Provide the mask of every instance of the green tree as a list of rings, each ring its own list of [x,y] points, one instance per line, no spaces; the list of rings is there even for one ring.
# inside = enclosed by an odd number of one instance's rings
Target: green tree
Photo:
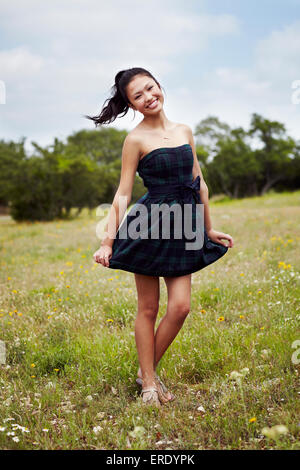
[[[262,195],[278,182],[286,180],[290,178],[293,164],[292,160],[296,145],[295,141],[290,137],[286,136],[286,130],[284,124],[276,121],[270,121],[257,114],[253,114],[249,134],[251,137],[255,136],[259,138],[262,144],[262,148],[255,150],[255,155],[261,166],[261,170],[263,178],[260,190],[260,194]]]

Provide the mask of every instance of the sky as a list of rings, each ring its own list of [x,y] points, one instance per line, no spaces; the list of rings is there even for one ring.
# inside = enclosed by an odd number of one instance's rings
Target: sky
[[[110,97],[117,71],[133,67],[143,67],[150,71],[163,87],[165,100],[164,109],[169,120],[187,124],[194,130],[199,122],[209,116],[215,116],[232,127],[239,126],[249,128],[252,113],[257,113],[268,119],[277,120],[285,124],[288,134],[300,140],[300,99],[295,100],[294,82],[300,87],[300,0],[115,0],[111,2],[100,0],[52,0],[47,2],[38,0],[0,0],[0,139],[18,141],[25,136],[27,152],[32,153],[31,140],[44,147],[53,144],[55,136],[64,142],[68,135],[83,129],[95,129],[94,123],[83,116],[99,114],[106,99]],[[143,119],[142,115],[129,110],[127,114],[105,126],[130,131]]]

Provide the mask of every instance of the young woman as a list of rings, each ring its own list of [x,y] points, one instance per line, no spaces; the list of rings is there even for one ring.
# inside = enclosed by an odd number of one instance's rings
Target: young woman
[[[95,122],[96,126],[114,121],[119,114],[125,115],[130,108],[141,113],[145,118],[125,137],[122,153],[122,165],[120,182],[109,213],[106,234],[99,249],[93,255],[94,260],[105,267],[134,272],[138,299],[137,317],[135,323],[135,336],[140,367],[137,382],[142,385],[142,402],[158,406],[175,398],[156,373],[156,368],[161,358],[180,330],[190,310],[191,286],[191,274],[218,260],[233,246],[233,240],[231,236],[213,229],[209,213],[208,190],[197,159],[192,131],[188,125],[171,122],[163,111],[164,99],[159,82],[154,78],[150,72],[142,68],[133,68],[117,72],[112,96],[102,110],[99,116],[87,117]],[[186,204],[192,207],[192,222],[194,231],[196,216],[196,206],[201,207],[204,220],[202,245],[189,250],[185,244],[191,240],[184,235],[173,238],[175,230],[173,227],[169,238],[157,237],[151,238],[150,231],[155,224],[150,217],[151,205],[166,203],[170,209],[174,203],[182,207]],[[137,221],[136,210],[138,204],[148,210],[143,222],[150,222],[150,228],[146,229],[146,237],[120,236],[124,226],[128,227],[130,223]],[[137,170],[149,192],[141,197],[125,217],[127,223],[120,226],[114,221],[121,221],[131,200],[132,190]],[[163,277],[167,287],[168,299],[167,311],[154,334],[155,323],[159,308],[160,289],[159,276]],[[162,214],[158,214],[156,226],[162,222]],[[120,204],[121,196],[125,197],[126,204]],[[227,246],[223,240],[229,240]]]

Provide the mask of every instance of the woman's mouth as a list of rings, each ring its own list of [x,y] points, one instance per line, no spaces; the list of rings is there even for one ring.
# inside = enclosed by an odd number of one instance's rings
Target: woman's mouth
[[[155,99],[151,104],[146,107],[152,109],[155,108],[158,102],[158,99]]]

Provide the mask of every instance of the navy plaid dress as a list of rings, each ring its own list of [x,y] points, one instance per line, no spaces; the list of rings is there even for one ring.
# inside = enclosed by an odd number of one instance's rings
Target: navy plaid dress
[[[228,247],[213,242],[209,239],[203,225],[201,249],[187,249],[187,243],[191,244],[194,240],[190,237],[186,238],[183,228],[181,237],[175,236],[175,226],[173,212],[170,208],[175,203],[181,207],[185,204],[189,204],[192,210],[189,212],[193,230],[196,234],[196,204],[201,202],[199,193],[200,185],[200,175],[193,181],[192,171],[193,167],[193,153],[190,144],[184,144],[177,147],[169,147],[155,149],[143,157],[139,162],[137,170],[148,192],[139,199],[130,210],[121,224],[116,235],[112,248],[112,256],[109,261],[109,268],[122,270],[152,276],[180,276],[195,272],[204,268],[219,259],[228,251]],[[151,217],[151,205],[156,204],[158,208],[163,203],[169,205],[170,229],[168,237],[163,236],[162,225],[163,212],[159,212],[156,218]],[[136,233],[142,228],[143,237],[139,235],[131,236],[129,229],[132,223]],[[159,237],[154,239],[151,230],[156,225],[159,229]],[[144,205],[144,220],[136,205]],[[138,224],[138,220],[143,222]],[[144,222],[149,222],[145,226]]]

